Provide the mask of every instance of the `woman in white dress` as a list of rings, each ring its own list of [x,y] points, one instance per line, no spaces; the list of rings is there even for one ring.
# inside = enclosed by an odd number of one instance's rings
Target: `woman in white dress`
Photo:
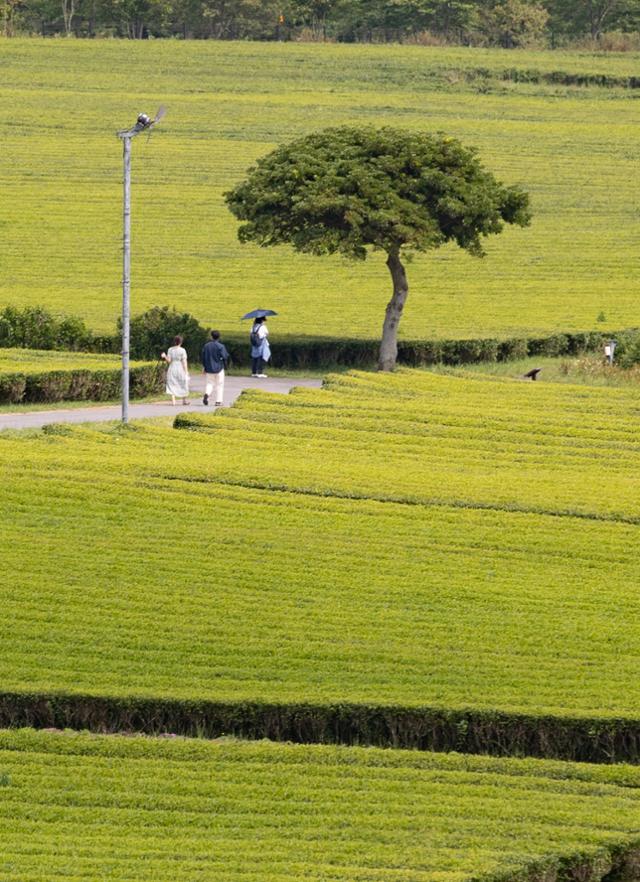
[[[189,390],[189,380],[187,356],[186,350],[182,346],[183,338],[177,335],[174,339],[174,345],[168,349],[168,352],[161,353],[161,358],[165,360],[168,364],[166,380],[166,393],[171,395],[174,407],[176,403],[176,397],[182,397],[184,406],[189,404],[188,398]]]

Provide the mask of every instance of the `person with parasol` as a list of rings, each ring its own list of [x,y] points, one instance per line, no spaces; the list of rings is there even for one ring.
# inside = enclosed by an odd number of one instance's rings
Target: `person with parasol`
[[[258,309],[244,315],[242,320],[253,319],[253,324],[250,336],[251,355],[252,367],[252,377],[261,378],[266,378],[265,367],[271,357],[271,351],[268,338],[269,332],[266,323],[268,316],[278,315],[272,310]]]

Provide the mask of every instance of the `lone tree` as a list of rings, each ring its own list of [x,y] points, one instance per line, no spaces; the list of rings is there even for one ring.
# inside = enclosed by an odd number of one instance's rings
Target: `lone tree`
[[[297,251],[320,255],[339,253],[350,259],[366,260],[369,249],[385,251],[393,283],[393,295],[386,309],[379,359],[379,370],[394,370],[397,357],[397,330],[409,289],[401,256],[407,252],[425,252],[452,241],[473,255],[483,257],[481,237],[501,232],[505,222],[525,226],[530,220],[528,195],[519,188],[501,185],[480,163],[473,148],[467,148],[453,137],[409,132],[393,128],[341,127],[326,129],[277,148],[249,170],[246,180],[224,195],[230,209],[242,223],[238,232],[239,241],[271,246],[288,243]]]

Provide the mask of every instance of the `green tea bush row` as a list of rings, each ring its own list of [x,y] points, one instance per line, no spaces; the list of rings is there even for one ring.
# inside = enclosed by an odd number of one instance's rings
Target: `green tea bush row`
[[[31,437],[0,436],[6,502],[12,513],[0,535],[0,551],[13,578],[3,605],[11,626],[3,637],[0,678],[5,695],[26,696],[15,719],[78,725],[153,727],[154,715],[190,732],[198,725],[226,728],[237,711],[237,733],[340,738],[474,749],[531,750],[575,749],[577,757],[635,756],[640,715],[635,661],[640,633],[637,544],[640,490],[636,390],[580,387],[401,370],[391,376],[353,372],[330,378],[323,390],[300,389],[285,397],[255,391],[214,416],[183,415],[188,432],[150,424],[122,428],[86,427]],[[215,543],[207,526],[215,518]]]
[[[546,83],[570,86],[598,86],[606,88],[616,88],[635,89],[640,88],[640,77],[632,75],[622,75],[582,72],[582,73],[559,70],[541,70],[533,68],[528,69],[515,67],[506,68],[500,72],[486,68],[470,69],[464,72],[465,77],[470,80],[499,78],[508,81],[519,83]]]
[[[120,395],[122,382],[120,369],[98,370],[55,371],[36,375],[27,375],[23,402],[50,402],[66,400],[86,400],[97,401],[112,400]],[[144,397],[162,391],[164,382],[164,370],[160,363],[154,364],[130,366],[129,389],[132,398]]]
[[[486,338],[454,340],[400,340],[398,346],[398,362],[411,368],[435,364],[459,365],[520,359],[530,356],[557,356],[602,351],[605,343],[612,338],[628,341],[627,346],[640,351],[640,336],[637,331],[630,330],[619,332],[583,332],[556,334],[545,337]],[[277,330],[273,335],[273,366],[279,368],[324,368],[332,366],[369,367],[377,363],[380,340],[338,338],[277,336]],[[132,321],[132,353],[136,358],[151,359],[170,343],[174,333],[183,333],[190,360],[199,360],[201,347],[207,338],[207,332],[192,316],[179,314],[164,307],[153,309]],[[223,337],[236,367],[250,364],[247,326],[247,334],[230,333]],[[95,338],[97,351],[115,352],[120,344],[118,337]],[[163,314],[159,329],[152,328],[159,318]],[[633,358],[640,361],[640,354]]]
[[[17,693],[0,692],[0,727],[12,728],[65,729],[103,733],[136,732],[155,736],[170,732],[187,737],[214,739],[224,736],[308,744],[366,745],[387,748],[502,756],[517,756],[603,764],[640,761],[640,724],[638,720],[559,716],[427,707],[382,706],[375,704],[290,702],[281,704],[249,701],[221,702],[206,700],[103,697],[89,694]]]
[[[530,356],[557,356],[602,351],[605,343],[612,338],[629,339],[628,348],[635,341],[633,352],[639,351],[635,361],[640,360],[640,335],[635,331],[607,333],[593,331],[550,335],[546,337],[483,338],[462,340],[400,340],[398,346],[398,363],[411,367],[417,367],[436,364],[456,365],[521,359]],[[274,336],[273,361],[275,367],[315,368],[331,365],[345,365],[353,367],[365,367],[377,363],[379,344],[378,340],[319,339],[291,338],[279,339]],[[227,336],[235,364],[248,364],[247,345],[243,338]]]
[[[331,879],[340,882],[466,882],[472,880],[511,882],[563,882],[568,879],[595,882],[610,878],[631,882],[639,852],[640,785],[637,768],[595,768],[582,765],[367,749],[247,743],[224,739],[216,743],[170,738],[124,737],[24,730],[0,733],[0,837],[6,878],[43,881],[112,878],[159,882],[229,882]]]
[[[9,404],[84,400],[99,401],[111,400],[120,396],[121,386],[121,368],[97,369],[87,369],[80,367],[38,372],[0,372],[0,403]],[[164,373],[161,363],[131,365],[130,370],[130,393],[132,397],[143,397],[161,391],[163,387]]]
[[[637,395],[634,389],[604,389],[553,385],[487,377],[439,377],[429,373],[400,371],[390,378],[374,374],[346,374],[333,377],[321,393],[300,389],[289,397],[247,392],[234,408],[212,418],[198,413],[182,414],[175,425],[214,434],[214,444],[224,446],[226,456],[213,467],[199,465],[194,458],[171,473],[195,480],[223,480],[262,488],[417,504],[447,504],[544,513],[568,517],[605,518],[636,523],[640,517],[640,483],[635,475],[640,466],[636,421]]]

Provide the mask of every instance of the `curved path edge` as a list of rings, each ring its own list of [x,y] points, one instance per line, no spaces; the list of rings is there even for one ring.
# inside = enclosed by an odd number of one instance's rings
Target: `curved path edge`
[[[9,429],[15,430],[40,428],[54,423],[68,423],[103,422],[117,420],[121,417],[121,405],[91,406],[65,409],[63,402],[61,408],[41,411],[13,411],[0,414],[0,430]],[[223,407],[231,406],[242,392],[248,389],[259,389],[273,393],[288,394],[292,388],[301,386],[319,388],[322,384],[322,379],[269,377],[265,379],[233,376],[228,376],[226,380]],[[204,407],[202,400],[205,379],[200,375],[192,376],[190,404],[173,406],[165,400],[154,402],[139,403],[131,402],[129,406],[129,416],[130,420],[169,416],[191,411],[212,413],[216,409],[212,406]]]

